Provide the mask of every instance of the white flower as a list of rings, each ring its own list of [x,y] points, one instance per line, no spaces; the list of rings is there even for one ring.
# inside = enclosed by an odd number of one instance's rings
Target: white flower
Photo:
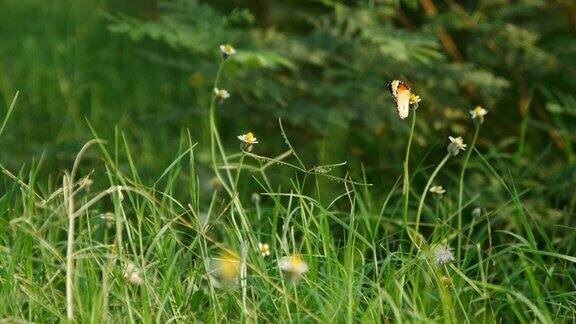
[[[455,260],[454,255],[450,246],[446,244],[440,244],[435,246],[432,250],[432,257],[435,263],[439,265],[442,265]]]
[[[129,262],[127,262],[124,267],[123,272],[123,277],[129,282],[136,285],[140,285],[142,282],[142,280],[140,276],[140,271],[133,263]]]
[[[114,222],[115,220],[114,214],[110,212],[106,212],[108,213],[101,214],[100,217],[102,219],[107,222]]]
[[[260,202],[261,198],[261,197],[258,193],[254,192],[254,194],[253,192],[250,198],[251,200],[254,204],[258,204]]]
[[[480,123],[482,123],[484,121],[484,117],[488,112],[488,111],[480,106],[478,106],[473,110],[469,111],[469,112],[471,115],[472,119],[476,120]]]
[[[222,44],[224,45],[220,45],[220,49],[224,58],[225,59],[235,54],[236,52],[235,48],[230,44]]]
[[[269,256],[271,254],[269,245],[266,243],[258,243],[258,248],[261,255],[263,257]]]
[[[242,142],[242,146],[241,146],[245,151],[250,152],[252,149],[253,144],[255,144],[259,143],[256,137],[255,138],[252,132],[248,132],[248,133],[241,135],[238,136],[238,139]]]
[[[100,215],[100,218],[104,221],[105,225],[107,228],[111,228],[113,225],[115,221],[115,217],[113,213],[107,212],[109,213],[107,213]]]
[[[257,144],[258,142],[257,138],[255,137],[254,136],[252,132],[248,132],[248,133],[241,135],[238,136],[238,139],[247,144]]]
[[[457,137],[455,138],[451,136],[449,136],[449,138],[451,142],[448,146],[447,150],[454,156],[458,154],[460,150],[464,150],[468,146],[467,145],[463,143],[463,139],[461,137]]]
[[[429,192],[441,195],[445,193],[446,191],[442,186],[434,185],[436,186],[432,186],[429,190]]]
[[[302,258],[299,254],[294,254],[294,255],[282,257],[278,262],[279,268],[286,273],[293,279],[295,279],[306,273],[309,269],[308,265]]]
[[[482,214],[482,209],[479,207],[477,207],[472,210],[471,215],[474,217],[480,217]]]
[[[228,99],[230,96],[229,92],[227,90],[223,89],[214,88],[214,92],[217,98],[221,99],[222,100]]]

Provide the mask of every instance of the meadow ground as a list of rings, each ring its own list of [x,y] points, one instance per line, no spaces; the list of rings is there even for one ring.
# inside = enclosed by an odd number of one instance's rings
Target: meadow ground
[[[246,57],[242,47],[213,46],[208,56],[215,68],[207,68],[201,78],[196,73],[185,79],[170,67],[154,65],[125,39],[110,36],[104,14],[93,14],[94,10],[109,12],[112,8],[97,1],[43,4],[32,10],[33,1],[15,2],[0,14],[5,42],[0,48],[3,60],[0,88],[4,102],[0,137],[2,181],[0,199],[0,321],[9,323],[32,322],[351,322],[546,323],[573,322],[576,317],[576,233],[573,219],[576,195],[569,119],[554,120],[562,153],[552,144],[540,148],[535,139],[550,131],[527,113],[513,127],[514,138],[498,139],[504,132],[490,127],[501,121],[497,109],[468,107],[456,133],[425,126],[433,122],[427,104],[435,100],[413,89],[409,116],[402,120],[392,108],[401,94],[385,95],[391,126],[385,133],[394,135],[364,148],[385,166],[365,166],[354,152],[339,147],[347,135],[373,136],[368,127],[339,136],[342,126],[331,126],[321,138],[309,138],[306,130],[260,111],[268,121],[265,126],[234,112],[236,91],[238,62]],[[199,98],[190,109],[182,109],[190,92]],[[25,31],[13,17],[25,17],[30,23]]]

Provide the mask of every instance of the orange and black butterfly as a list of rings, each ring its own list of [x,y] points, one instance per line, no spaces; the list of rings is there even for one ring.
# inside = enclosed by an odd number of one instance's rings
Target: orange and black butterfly
[[[388,87],[390,92],[394,98],[396,103],[396,107],[399,115],[401,119],[405,119],[408,116],[409,112],[410,99],[411,95],[410,88],[407,84],[402,81],[398,80],[393,80],[388,83]]]

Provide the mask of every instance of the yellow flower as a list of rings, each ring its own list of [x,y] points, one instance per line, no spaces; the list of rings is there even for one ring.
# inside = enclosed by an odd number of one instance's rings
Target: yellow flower
[[[454,156],[458,154],[460,150],[465,150],[465,149],[467,145],[463,143],[463,139],[461,137],[457,137],[455,138],[451,136],[449,136],[449,138],[451,142],[448,147],[447,150]]]
[[[214,92],[217,98],[221,99],[222,100],[228,99],[230,96],[229,92],[227,90],[223,89],[214,88]]]
[[[429,191],[430,192],[440,195],[444,194],[447,191],[441,186],[435,185],[430,188]]]
[[[239,256],[236,252],[229,250],[223,250],[219,256],[210,260],[209,269],[209,274],[222,282],[230,284],[235,283],[238,279],[240,275],[241,269],[241,261]]]
[[[234,55],[236,52],[235,48],[230,44],[224,44],[219,46],[222,53],[224,59],[226,59],[230,56]]]
[[[241,148],[249,153],[252,149],[253,144],[255,144],[259,143],[256,137],[255,138],[252,132],[249,132],[243,135],[239,135],[238,138],[242,143]]]
[[[409,102],[412,105],[417,105],[421,100],[420,96],[417,95],[411,92]]]
[[[259,251],[262,257],[265,257],[270,255],[271,254],[269,245],[266,243],[258,243],[258,245]]]
[[[286,273],[293,279],[295,279],[306,273],[309,269],[308,265],[302,258],[299,254],[294,254],[294,255],[282,257],[278,262],[279,268]]]
[[[478,106],[473,110],[468,112],[471,114],[472,119],[476,120],[480,123],[482,123],[484,121],[484,117],[488,112],[488,111],[480,106]]]
[[[123,277],[129,282],[136,285],[140,285],[142,282],[142,280],[140,276],[140,271],[133,263],[129,262],[127,262],[124,267],[123,272]]]
[[[244,143],[249,144],[254,144],[258,143],[256,136],[255,138],[252,132],[249,132],[243,135],[239,135],[238,138],[240,140]]]

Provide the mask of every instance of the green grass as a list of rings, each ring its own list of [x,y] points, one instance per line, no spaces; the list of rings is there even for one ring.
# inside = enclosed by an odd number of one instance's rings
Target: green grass
[[[173,147],[173,159],[153,181],[143,181],[131,145],[120,131],[108,143],[93,130],[93,139],[79,152],[71,172],[51,179],[37,178],[38,164],[13,172],[3,167],[6,190],[1,199],[0,312],[6,320],[100,322],[236,321],[353,322],[560,322],[574,319],[574,229],[537,216],[524,202],[525,190],[518,190],[514,180],[499,168],[499,156],[469,147],[466,157],[448,155],[436,165],[421,161],[404,162],[413,169],[404,173],[429,179],[423,188],[412,182],[401,191],[396,184],[386,198],[372,199],[372,186],[359,179],[334,177],[329,169],[342,166],[311,167],[297,155],[297,147],[280,125],[277,139],[263,138],[259,141],[286,141],[285,154],[275,158],[258,155],[258,143],[251,153],[223,146],[217,126],[219,110],[227,104],[211,100],[209,142],[198,142],[185,130],[177,147]],[[238,282],[222,286],[210,273],[210,262],[224,250],[238,251],[242,272]],[[221,184],[214,189],[202,185],[197,174],[197,147],[211,146],[213,172]],[[310,270],[296,281],[282,274],[276,262],[283,256],[301,253]],[[456,261],[439,266],[430,255],[432,247],[442,242],[458,248]],[[442,198],[427,198],[428,189],[439,173],[454,174],[453,184]],[[489,186],[455,188],[468,182],[455,177],[464,158],[462,178],[473,172],[499,181]],[[501,195],[500,185],[507,193],[474,217],[467,212],[479,203],[479,196]],[[133,263],[141,272],[141,285],[132,284],[122,275],[126,263]],[[339,192],[331,201],[321,201],[322,181],[332,181]],[[290,170],[289,187],[272,179],[277,169]],[[256,249],[258,242],[270,243],[272,255],[264,259]],[[257,186],[260,200],[253,200],[252,192],[246,191],[247,183]],[[92,169],[81,166],[88,157],[97,161]],[[101,176],[99,182],[86,181]]]

